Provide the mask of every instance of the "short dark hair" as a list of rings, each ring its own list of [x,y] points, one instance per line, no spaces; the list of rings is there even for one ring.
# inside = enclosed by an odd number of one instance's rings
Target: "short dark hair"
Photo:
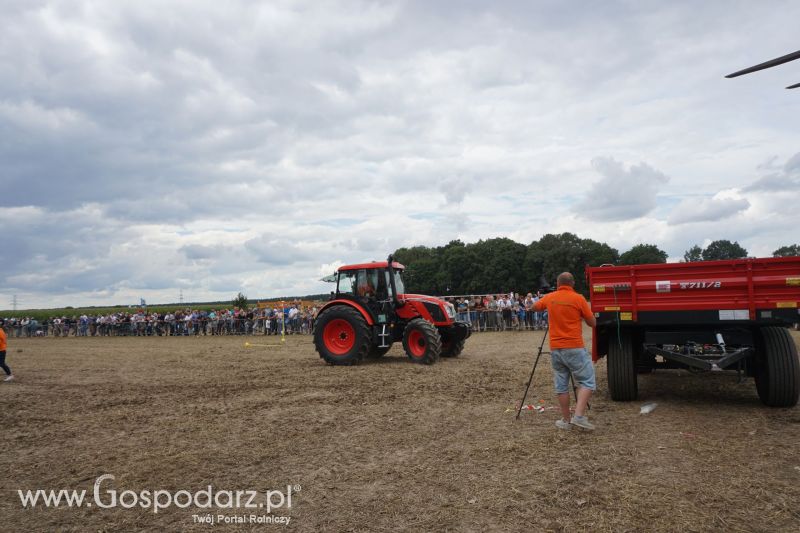
[[[575,282],[574,276],[568,272],[564,272],[558,275],[557,282],[557,286],[566,285],[574,288]]]

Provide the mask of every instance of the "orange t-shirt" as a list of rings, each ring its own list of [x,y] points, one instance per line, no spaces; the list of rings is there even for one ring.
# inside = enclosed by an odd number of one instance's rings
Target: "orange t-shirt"
[[[574,348],[584,347],[582,332],[582,318],[590,319],[593,315],[588,303],[582,295],[575,292],[573,288],[566,285],[558,286],[558,290],[542,297],[534,306],[536,311],[542,311],[546,308],[548,312],[549,326],[551,337],[550,345],[551,349]]]
[[[2,327],[0,327],[0,351],[6,351],[7,345],[6,334]]]

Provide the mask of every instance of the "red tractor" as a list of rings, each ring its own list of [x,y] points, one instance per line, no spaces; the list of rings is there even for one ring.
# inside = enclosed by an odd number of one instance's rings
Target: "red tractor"
[[[391,254],[387,261],[342,266],[329,280],[337,282],[337,288],[331,299],[318,313],[314,328],[314,341],[316,349],[326,362],[336,365],[356,365],[366,357],[377,358],[386,354],[394,342],[401,341],[408,358],[414,363],[433,364],[441,357],[458,357],[471,331],[469,324],[457,321],[454,305],[435,297],[405,293],[402,277],[403,265],[394,261]]]

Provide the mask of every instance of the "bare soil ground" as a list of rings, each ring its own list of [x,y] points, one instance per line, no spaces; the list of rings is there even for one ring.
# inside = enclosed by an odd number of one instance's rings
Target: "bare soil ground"
[[[244,347],[244,342],[273,343],[273,337],[9,339],[8,362],[19,376],[16,383],[0,385],[0,529],[7,531],[208,530],[209,526],[195,523],[192,515],[207,513],[205,509],[171,507],[156,514],[150,509],[22,508],[17,489],[86,489],[90,499],[95,478],[107,473],[116,476],[103,490],[204,490],[265,490],[300,484],[289,509],[277,509],[273,514],[292,517],[288,529],[303,531],[582,531],[796,531],[800,530],[800,409],[769,409],[759,403],[752,380],[738,385],[734,374],[694,375],[682,371],[640,376],[640,401],[616,404],[607,398],[605,362],[598,364],[598,387],[589,416],[599,427],[594,433],[556,430],[557,411],[525,412],[517,423],[510,409],[523,393],[541,331],[473,335],[462,356],[427,368],[409,363],[397,345],[383,359],[352,368],[327,366],[317,357],[309,337],[288,337],[285,348]],[[528,402],[553,406],[549,358],[543,356]],[[226,531],[280,529],[279,525],[214,525]],[[213,509],[214,515],[261,515],[263,510]],[[659,402],[652,414],[639,415],[641,404]]]

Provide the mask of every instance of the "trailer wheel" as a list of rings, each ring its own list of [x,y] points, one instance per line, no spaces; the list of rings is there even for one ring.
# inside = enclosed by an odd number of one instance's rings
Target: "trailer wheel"
[[[629,331],[621,331],[619,337],[612,332],[609,339],[607,369],[609,390],[612,400],[619,401],[631,401],[636,399],[638,394],[637,375],[631,335]]]
[[[441,339],[438,331],[434,325],[422,318],[415,318],[410,321],[404,330],[403,345],[407,355],[412,362],[424,364],[432,364],[438,361],[441,351]]]
[[[755,379],[757,391],[760,399],[765,405],[773,407],[792,407],[797,405],[800,394],[800,362],[796,346],[790,333],[783,327],[761,327],[760,332],[760,341],[757,346]]]
[[[328,363],[335,365],[351,365],[359,363],[369,352],[370,344],[370,330],[364,318],[358,310],[346,305],[336,305],[325,310],[319,315],[316,321],[314,331],[314,341],[316,349],[322,358]]]

